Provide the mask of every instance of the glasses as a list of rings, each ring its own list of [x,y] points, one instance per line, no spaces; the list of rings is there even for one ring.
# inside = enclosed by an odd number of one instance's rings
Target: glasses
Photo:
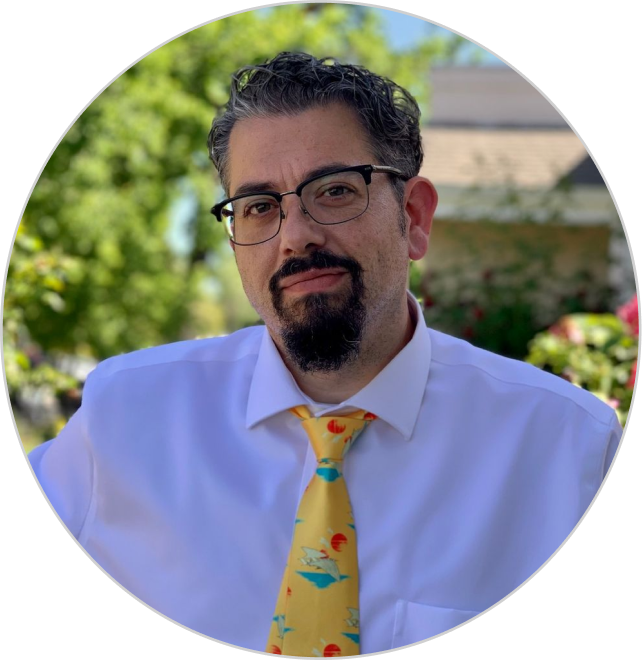
[[[370,165],[360,165],[330,171],[310,178],[299,184],[295,190],[281,193],[269,191],[245,193],[225,200],[212,207],[211,212],[219,222],[223,222],[230,239],[234,244],[244,246],[261,244],[273,238],[279,233],[282,222],[285,217],[281,204],[284,197],[293,194],[299,196],[301,211],[320,225],[333,225],[345,223],[359,217],[367,210],[369,202],[369,188],[372,174],[383,173],[407,179],[401,171],[393,167]]]

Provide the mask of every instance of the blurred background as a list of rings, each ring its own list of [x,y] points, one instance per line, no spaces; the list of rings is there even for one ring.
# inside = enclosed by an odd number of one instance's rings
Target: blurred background
[[[425,160],[421,174],[435,182],[440,198],[428,257],[411,266],[411,290],[423,303],[427,324],[503,355],[528,361],[597,394],[615,408],[624,424],[631,400],[638,347],[638,307],[628,246],[608,189],[580,140],[556,111],[531,85],[493,55],[447,30],[397,12],[343,4],[299,4],[257,10],[219,20],[172,41],[129,69],[87,108],[50,158],[25,210],[12,252],[4,300],[3,335],[5,371],[15,418],[26,450],[56,435],[80,403],[83,381],[97,362],[109,356],[167,342],[225,334],[260,321],[245,298],[228,243],[208,209],[224,195],[207,156],[206,139],[215,110],[226,102],[230,73],[245,64],[263,61],[284,50],[298,50],[358,63],[392,79],[413,92],[422,107]]]

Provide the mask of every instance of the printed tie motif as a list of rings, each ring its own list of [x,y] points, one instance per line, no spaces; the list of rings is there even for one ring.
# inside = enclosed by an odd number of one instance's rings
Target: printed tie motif
[[[266,649],[269,653],[309,657],[326,657],[358,655],[360,651],[359,626],[359,592],[356,535],[348,493],[342,474],[343,457],[375,415],[361,411],[344,416],[312,417],[305,406],[298,406],[290,411],[301,419],[318,461],[316,470],[302,497],[297,514],[290,554],[285,570]]]

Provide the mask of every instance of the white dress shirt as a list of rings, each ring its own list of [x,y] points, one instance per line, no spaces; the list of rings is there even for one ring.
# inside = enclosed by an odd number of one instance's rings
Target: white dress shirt
[[[249,649],[264,650],[288,553],[299,500],[316,467],[315,458],[301,423],[287,409],[311,402],[298,388],[264,327],[249,327],[226,337],[182,342],[112,358],[100,364],[86,382],[82,406],[57,438],[31,451],[30,458],[37,477],[57,513],[90,556],[130,592],[175,621],[214,638]],[[514,590],[550,557],[573,529],[596,494],[615,452],[622,431],[613,411],[594,396],[530,365],[496,356],[426,327],[419,309],[419,319],[411,342],[364,388],[341,405],[326,409],[362,408],[378,415],[345,458],[344,473],[352,503],[358,541],[362,654],[386,650],[428,638],[475,616]]]

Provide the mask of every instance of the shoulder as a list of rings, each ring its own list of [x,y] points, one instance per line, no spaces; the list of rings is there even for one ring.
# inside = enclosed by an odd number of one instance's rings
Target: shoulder
[[[258,355],[264,331],[264,326],[252,326],[225,336],[184,341],[148,348],[109,358],[101,362],[90,375],[86,385],[96,386],[100,381],[110,380],[118,376],[151,375],[160,369],[165,372],[189,365],[215,367],[219,364],[221,368],[245,360],[254,363]]]
[[[577,413],[586,416],[603,425],[612,426],[616,417],[614,411],[605,403],[589,392],[568,382],[561,378],[522,361],[507,358],[476,347],[467,342],[434,330],[430,329],[432,352],[432,368],[456,387],[473,387],[484,396],[491,397],[495,395],[505,403],[509,403],[510,395],[517,400],[527,398],[537,409],[546,406],[549,412],[572,409]]]

